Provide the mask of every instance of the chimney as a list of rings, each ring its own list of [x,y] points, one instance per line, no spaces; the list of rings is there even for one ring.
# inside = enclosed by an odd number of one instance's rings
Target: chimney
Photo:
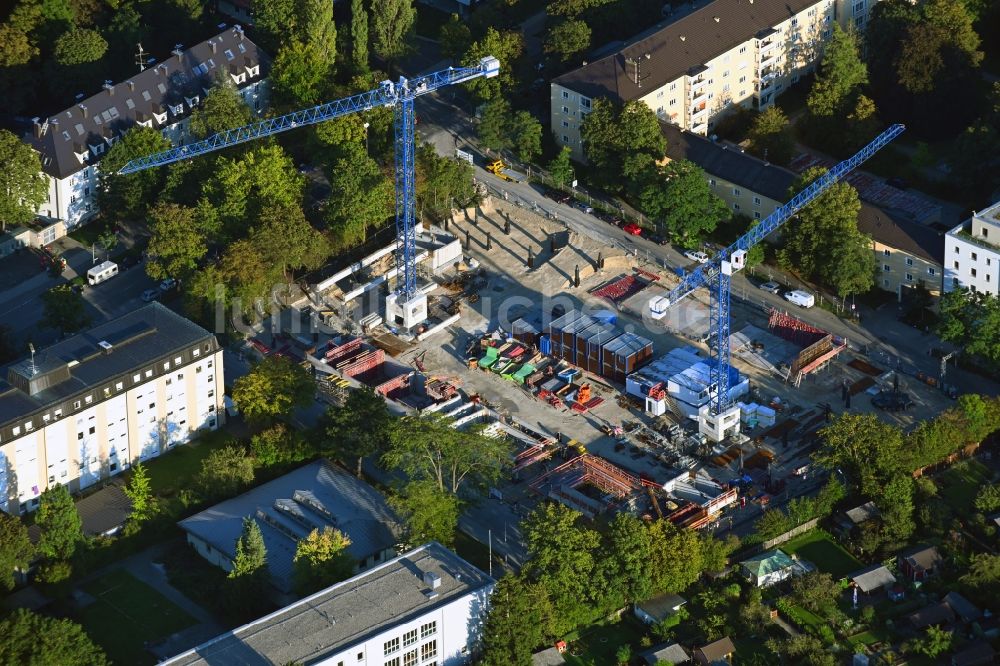
[[[682,35],[680,37],[681,42],[686,41],[686,36]]]
[[[47,120],[45,123],[41,123],[39,117],[32,118],[33,126],[33,134],[36,139],[41,139],[46,133],[48,125]]]
[[[78,106],[83,116],[83,118],[88,118],[88,111],[87,106],[83,104],[79,104]]]
[[[178,61],[182,61],[181,60],[183,53],[183,44],[175,44],[175,46],[171,53],[177,57]]]
[[[717,23],[719,23],[721,20],[719,16],[713,16],[713,20]]]
[[[440,576],[435,573],[431,572],[423,572],[423,582],[431,588],[432,590],[440,587],[441,581]]]
[[[126,82],[128,86],[130,91],[134,91],[135,87],[135,85],[134,81],[130,80]]]
[[[111,353],[113,349],[113,345],[104,340],[98,342],[99,347],[107,354]]]
[[[244,32],[242,26],[236,24],[233,28],[239,40],[242,41],[244,40]]]
[[[211,48],[213,54],[217,53],[217,42],[214,42],[216,41],[209,39],[209,44]]]
[[[111,80],[105,80],[103,84],[103,88],[109,92],[109,96],[114,96],[114,86]]]

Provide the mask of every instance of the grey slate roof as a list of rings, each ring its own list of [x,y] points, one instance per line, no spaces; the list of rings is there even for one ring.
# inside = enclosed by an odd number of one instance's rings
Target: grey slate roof
[[[892,574],[885,566],[879,565],[874,565],[853,574],[849,577],[858,587],[861,591],[867,593],[880,588],[888,586],[896,582],[896,578]]]
[[[560,666],[566,664],[565,659],[556,647],[551,647],[531,655],[532,666]]]
[[[921,546],[901,556],[902,559],[912,567],[916,569],[926,570],[935,569],[943,563],[943,559],[935,546]]]
[[[214,639],[165,662],[173,666],[258,666],[294,663],[312,664],[321,662],[323,657],[357,644],[387,628],[425,614],[468,594],[476,595],[470,606],[484,612],[494,580],[438,543],[431,542],[378,566]],[[427,571],[441,577],[434,599],[427,596],[428,587],[421,578]],[[469,631],[464,625],[442,629],[454,632]]]
[[[944,596],[943,600],[965,623],[970,623],[980,619],[984,613],[974,604],[958,592],[951,591]]]
[[[608,97],[617,101],[626,101],[636,99],[693,69],[701,66],[715,57],[815,4],[817,0],[757,0],[751,3],[746,0],[715,0],[651,34],[626,45],[616,52],[557,77],[553,82],[589,97]],[[640,87],[635,84],[633,67],[625,62],[631,58],[642,58]]]
[[[873,501],[870,501],[846,511],[845,514],[853,524],[858,525],[880,515],[880,511]]]
[[[863,203],[858,218],[858,227],[861,232],[867,234],[880,243],[934,263],[942,264],[944,260],[944,235],[936,230],[912,221],[901,215]]]
[[[11,364],[5,373],[6,381],[0,380],[0,427],[61,403],[70,397],[93,390],[102,384],[142,368],[149,368],[163,358],[176,356],[177,352],[203,341],[212,345],[212,351],[217,348],[214,336],[203,328],[168,309],[156,301],[115,319],[63,340],[35,354],[33,375],[30,357]],[[112,349],[106,350],[100,345],[102,341],[109,343]],[[154,376],[161,373],[158,363],[154,369]],[[130,377],[125,383],[130,389],[132,385]],[[94,404],[102,399],[97,396]]]
[[[696,649],[695,653],[700,653],[709,664],[724,660],[735,651],[735,647],[729,637],[726,636],[703,647]]]
[[[775,201],[784,202],[789,199],[788,193],[798,176],[791,171],[763,161],[731,145],[715,142],[705,137],[682,130],[675,125],[660,121],[661,131],[667,142],[667,157],[673,160],[686,159],[696,164],[709,174],[728,181]]]
[[[261,529],[265,543],[269,570],[276,586],[287,591],[291,586],[292,563],[298,539],[305,537],[314,528],[334,527],[347,535],[351,541],[348,551],[353,558],[360,560],[395,545],[400,531],[398,519],[382,497],[374,488],[325,460],[318,460],[239,496],[216,505],[178,523],[182,529],[204,541],[231,560],[235,557],[235,543],[242,531],[243,517],[254,517]]]
[[[197,96],[201,99],[219,75],[226,77],[233,68],[238,72],[261,64],[257,77],[247,77],[247,83],[265,78],[269,58],[243,32],[238,25],[207,40],[150,66],[126,81],[105,89],[46,119],[41,119],[42,124],[48,123],[42,137],[28,136],[30,143],[42,156],[43,170],[54,178],[64,178],[96,162],[92,157],[84,164],[76,157],[77,147],[83,152],[90,145],[102,145],[118,136],[141,120],[151,119],[153,111],[162,114],[169,104],[184,103],[184,110],[178,117],[170,110],[167,122],[160,126],[153,117],[153,127],[157,129],[176,122],[191,112],[184,98]]]
[[[662,594],[636,604],[636,608],[640,609],[658,621],[661,621],[675,612],[676,609],[686,604],[687,600],[676,594]]]
[[[675,643],[657,645],[644,652],[640,653],[640,657],[644,662],[650,666],[654,666],[661,662],[666,662],[674,664],[682,664],[690,661],[690,656],[683,646]]]

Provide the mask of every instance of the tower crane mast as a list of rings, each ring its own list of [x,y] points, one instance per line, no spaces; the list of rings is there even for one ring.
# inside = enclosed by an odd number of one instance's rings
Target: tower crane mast
[[[469,81],[481,77],[491,78],[499,73],[500,63],[495,57],[487,56],[471,67],[452,68],[409,79],[401,77],[396,81],[382,81],[376,89],[222,132],[202,140],[129,161],[117,173],[124,175],[188,159],[297,128],[380,107],[393,107],[394,129],[397,260],[401,275],[395,293],[388,296],[386,302],[387,320],[408,329],[427,317],[426,297],[417,289],[415,258],[415,130],[414,101],[417,97],[445,87]]]
[[[732,244],[721,251],[710,261],[701,265],[685,275],[677,286],[665,296],[668,308],[701,286],[708,287],[710,294],[709,334],[715,338],[711,341],[710,382],[715,391],[708,416],[709,424],[703,431],[715,432],[722,439],[718,424],[722,419],[732,424],[731,375],[730,325],[730,299],[732,274],[744,268],[748,250],[755,246],[790,219],[805,206],[812,202],[898,136],[906,129],[902,124],[893,124],[851,157],[841,162],[813,182]]]

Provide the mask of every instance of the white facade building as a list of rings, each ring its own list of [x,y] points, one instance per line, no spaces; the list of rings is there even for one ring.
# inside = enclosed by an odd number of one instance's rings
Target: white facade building
[[[234,666],[301,663],[313,666],[452,666],[468,663],[478,638],[495,580],[434,541],[371,569],[216,638],[164,662],[172,666]]]
[[[985,210],[974,213],[972,217],[947,233],[945,237],[944,276],[944,288],[946,292],[963,287],[992,294],[996,296],[1000,295],[1000,200]]]
[[[105,82],[102,91],[48,118],[35,118],[32,133],[25,138],[40,154],[44,173],[48,179],[48,198],[37,211],[43,218],[62,221],[64,225],[52,227],[51,238],[39,238],[42,244],[49,243],[97,213],[98,163],[111,145],[130,128],[139,125],[157,129],[174,145],[183,145],[192,138],[188,128],[191,111],[198,106],[211,87],[224,79],[234,84],[250,108],[259,115],[266,107],[268,89],[265,78],[268,59],[237,25],[186,50],[175,49],[170,57],[147,68],[119,85]]]
[[[0,508],[12,514],[37,509],[39,494],[56,483],[76,492],[129,468],[133,462],[152,458],[187,440],[196,429],[216,429],[223,421],[223,353],[212,334],[155,302],[119,318],[69,338],[8,367],[6,382],[0,383]]]
[[[763,109],[772,105],[779,94],[814,69],[836,20],[844,28],[863,28],[875,0],[715,0],[631,41],[612,52],[552,80],[550,101],[551,129],[558,144],[571,147],[574,159],[583,161],[580,127],[595,98],[609,98],[619,103],[640,99],[662,119],[697,134],[708,135],[719,118],[736,107]]]

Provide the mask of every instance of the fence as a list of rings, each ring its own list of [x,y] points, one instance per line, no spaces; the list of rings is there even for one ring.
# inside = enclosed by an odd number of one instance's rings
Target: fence
[[[788,541],[797,536],[813,529],[818,525],[820,518],[816,517],[805,522],[777,536],[747,548],[730,558],[732,561],[742,559],[753,556]]]

